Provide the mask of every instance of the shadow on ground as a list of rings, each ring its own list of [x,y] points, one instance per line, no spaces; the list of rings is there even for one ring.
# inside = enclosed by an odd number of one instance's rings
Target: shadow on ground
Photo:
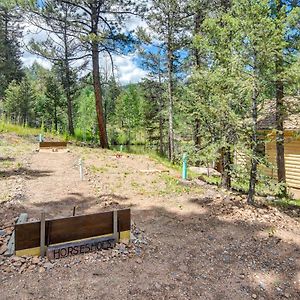
[[[0,162],[10,161],[9,162],[15,161],[15,158],[11,157],[0,157]]]
[[[142,262],[138,265],[133,258],[122,262],[107,264],[91,261],[87,267],[83,264],[64,270],[64,276],[60,275],[61,269],[55,269],[38,277],[39,283],[36,288],[32,287],[28,296],[38,298],[44,295],[51,295],[58,298],[65,297],[69,299],[82,298],[98,299],[99,295],[113,299],[252,299],[299,299],[299,266],[300,252],[299,245],[289,239],[285,240],[266,234],[271,226],[267,223],[260,223],[254,220],[243,220],[232,217],[232,211],[238,209],[242,212],[250,208],[240,201],[224,202],[199,197],[188,200],[200,207],[192,213],[174,212],[154,203],[150,209],[144,209],[132,203],[132,218],[139,228],[143,229],[149,240],[144,249]],[[65,197],[54,203],[41,203],[26,209],[30,216],[37,216],[44,210],[51,214],[60,212],[66,216],[72,214],[73,206],[77,206],[78,214],[89,213],[92,207],[95,212],[115,208],[129,207],[121,203],[123,197],[113,194],[84,198],[79,194]],[[96,277],[92,274],[100,269],[105,279]],[[36,274],[28,274],[25,280],[37,280]],[[268,214],[268,208],[261,208],[259,213]],[[105,207],[104,201],[114,203]],[[20,212],[26,207],[19,207]],[[10,297],[8,288],[5,292]],[[78,275],[72,278],[74,272]],[[58,275],[60,280],[56,281]]]
[[[0,177],[8,178],[14,176],[20,176],[28,180],[40,177],[50,176],[53,172],[54,171],[46,170],[42,170],[44,171],[39,170],[35,170],[27,168],[21,167],[17,168],[16,168],[8,170],[0,171]]]

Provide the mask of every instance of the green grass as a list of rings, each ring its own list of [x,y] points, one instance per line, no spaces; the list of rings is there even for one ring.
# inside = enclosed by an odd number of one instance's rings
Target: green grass
[[[69,136],[67,135],[69,134],[55,134],[52,132],[48,131],[43,133],[41,129],[39,128],[31,128],[33,127],[23,126],[19,125],[10,123],[2,119],[0,119],[0,133],[13,133],[19,136],[24,137],[33,137],[37,136],[42,133],[44,137],[48,137],[55,138],[61,140],[67,141],[74,140],[74,138]]]
[[[219,176],[212,175],[208,176],[203,174],[202,176],[201,174],[201,177],[204,181],[208,183],[208,184],[219,185],[221,184],[221,177]]]
[[[14,133],[20,136],[24,136],[39,135],[40,133],[40,129],[27,127],[28,126],[22,126],[5,122],[3,120],[1,121],[0,122],[0,133]]]
[[[91,172],[95,174],[96,173],[103,173],[109,170],[105,167],[97,167],[94,165],[92,165],[89,167]]]
[[[165,166],[166,168],[171,169],[172,169],[177,172],[180,177],[181,177],[182,168],[181,164],[169,162],[168,158],[160,156],[158,153],[151,153],[153,152],[149,153],[148,154],[149,159],[150,159]],[[188,179],[194,179],[199,177],[199,174],[192,172],[188,167]]]
[[[273,202],[274,205],[285,207],[287,208],[292,207],[299,207],[300,209],[300,199],[295,200],[293,199],[281,198],[283,199],[279,199]]]

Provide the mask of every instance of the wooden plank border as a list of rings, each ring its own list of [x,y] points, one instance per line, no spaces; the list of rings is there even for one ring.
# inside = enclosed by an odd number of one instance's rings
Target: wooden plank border
[[[40,148],[66,148],[68,143],[66,142],[40,142],[39,145]]]
[[[94,214],[77,216],[66,218],[54,219],[45,221],[45,239],[46,247],[50,245],[77,241],[85,239],[105,237],[110,235],[117,236],[115,232],[114,212],[112,211]],[[18,224],[15,225],[15,245],[16,255],[29,255],[28,253],[34,253],[30,255],[37,255],[40,254],[41,244],[41,222],[30,222],[32,223]],[[131,220],[130,213],[130,209],[117,210],[117,229],[120,240],[130,240],[130,226]]]
[[[115,246],[116,241],[114,236],[107,236],[109,237],[95,238],[74,242],[70,242],[68,243],[50,246],[47,249],[47,256],[49,260],[56,259],[64,258],[66,257],[85,253],[94,252],[98,250],[111,248]]]

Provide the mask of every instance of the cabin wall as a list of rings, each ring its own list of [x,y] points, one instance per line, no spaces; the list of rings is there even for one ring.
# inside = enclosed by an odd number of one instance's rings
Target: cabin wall
[[[295,188],[300,189],[300,137],[296,138],[287,133],[285,139],[285,162],[286,174],[287,186]],[[277,178],[276,157],[276,143],[275,139],[270,140],[272,141],[266,143],[266,155],[269,161],[272,165],[272,167],[267,168],[263,169],[266,174],[274,178]]]

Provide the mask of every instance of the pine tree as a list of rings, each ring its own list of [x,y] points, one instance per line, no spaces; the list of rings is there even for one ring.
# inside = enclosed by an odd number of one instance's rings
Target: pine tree
[[[152,38],[160,41],[161,45],[164,49],[165,60],[166,62],[168,89],[167,88],[168,100],[168,117],[169,121],[168,132],[168,141],[169,149],[168,154],[170,162],[174,162],[175,158],[174,131],[174,96],[176,68],[178,66],[178,62],[180,58],[180,53],[177,52],[184,47],[183,46],[187,40],[184,29],[187,23],[187,20],[190,16],[188,12],[188,1],[167,0],[159,1],[155,0],[151,2],[151,6],[146,16],[146,20],[151,30]]]
[[[34,107],[36,99],[36,95],[31,83],[27,77],[24,77],[20,83],[15,82],[17,81],[12,81],[9,85],[5,92],[4,107],[5,112],[8,118],[14,122],[18,123],[21,125],[35,125],[34,114]]]
[[[117,3],[114,1],[107,1],[93,0],[89,1],[73,0],[60,0],[59,3],[70,5],[75,10],[71,17],[71,21],[73,29],[73,36],[76,36],[81,42],[86,55],[92,56],[92,67],[93,83],[97,116],[99,131],[99,136],[101,148],[109,148],[103,106],[103,87],[101,86],[100,65],[99,63],[100,53],[106,52],[111,57],[112,53],[120,51],[126,47],[130,41],[130,36],[122,32],[122,26],[124,22],[130,15],[138,13],[138,6],[129,0],[124,0]]]
[[[0,3],[0,100],[4,95],[4,93],[10,82],[15,81],[20,82],[23,76],[22,65],[20,58],[21,54],[20,48],[18,40],[19,40],[22,34],[22,30],[20,24],[20,16],[17,11],[13,4],[8,1],[6,2]]]
[[[271,17],[275,26],[275,35],[277,44],[274,50],[275,69],[274,71],[275,75],[274,82],[276,105],[276,147],[277,169],[277,174],[278,182],[282,184],[282,195],[286,195],[287,192],[286,187],[286,177],[284,151],[284,120],[286,113],[284,102],[285,90],[287,87],[286,81],[290,85],[294,80],[294,78],[289,76],[287,71],[295,60],[296,60],[299,53],[299,41],[300,37],[299,33],[300,3],[299,1],[281,0],[274,0],[270,1],[271,13],[270,11]]]

